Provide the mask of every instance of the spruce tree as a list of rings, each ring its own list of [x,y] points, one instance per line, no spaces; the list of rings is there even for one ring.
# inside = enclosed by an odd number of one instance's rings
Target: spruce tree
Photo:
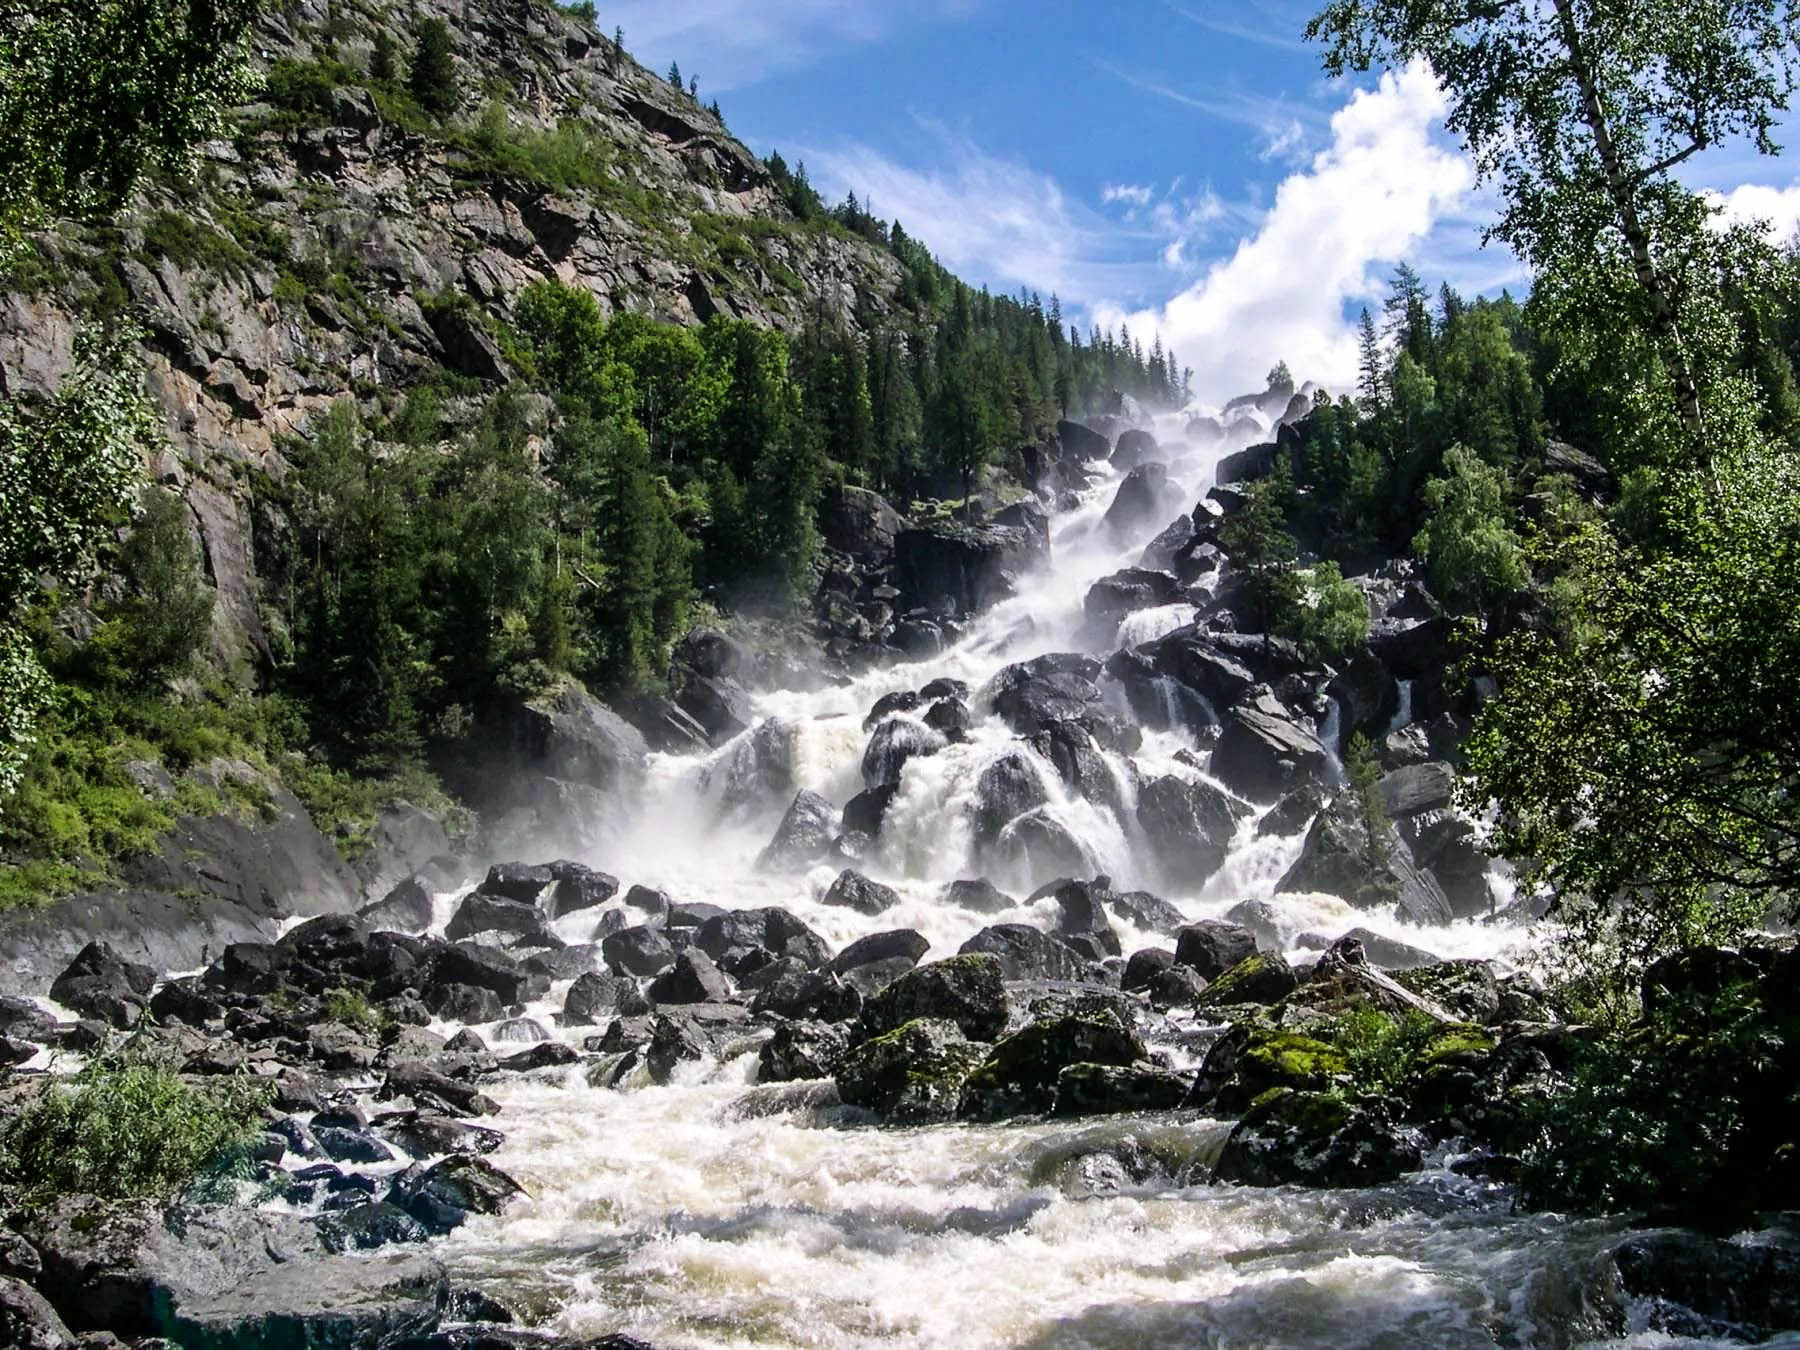
[[[429,113],[440,118],[448,116],[457,108],[459,101],[450,30],[444,20],[432,18],[421,25],[409,72],[408,89],[417,103]]]

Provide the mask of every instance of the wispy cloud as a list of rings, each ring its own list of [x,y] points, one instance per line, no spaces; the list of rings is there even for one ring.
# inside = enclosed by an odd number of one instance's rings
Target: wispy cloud
[[[1303,38],[1304,25],[1288,23],[1283,16],[1269,13],[1258,7],[1265,22],[1260,26],[1203,15],[1173,0],[1163,0],[1167,8],[1200,27],[1233,39],[1288,51],[1305,50]]]
[[[1148,207],[1156,190],[1148,185],[1109,184],[1102,189],[1102,202],[1108,205],[1123,203],[1136,208]]]
[[[922,119],[929,144],[924,167],[904,163],[867,145],[808,146],[804,155],[813,179],[830,197],[854,190],[878,216],[898,221],[927,244],[948,267],[970,278],[1057,293],[1067,302],[1082,307],[1121,288],[1138,293],[1138,279],[1128,277],[1132,234],[1067,194],[1052,177],[1024,163],[990,155],[965,136]],[[1133,185],[1123,185],[1127,200],[1137,195]]]
[[[1134,73],[1105,60],[1096,60],[1096,66],[1133,88],[1226,122],[1251,128],[1271,142],[1292,135],[1297,128],[1300,136],[1325,127],[1326,117],[1322,110],[1282,98],[1236,90],[1217,91],[1201,94],[1185,92],[1156,77]]]
[[[960,19],[976,11],[985,0],[918,0],[904,7],[857,0],[619,0],[604,7],[602,27],[622,26],[628,52],[659,73],[670,60],[699,78],[703,96],[753,84],[773,74],[812,66],[835,50],[877,42],[918,24]]]
[[[1306,168],[1283,181],[1260,225],[1195,283],[1152,311],[1128,312],[1127,306],[1101,307],[1102,322],[1129,321],[1134,331],[1157,330],[1195,371],[1201,395],[1216,399],[1254,387],[1276,360],[1284,359],[1302,376],[1340,385],[1354,379],[1355,345],[1345,306],[1376,298],[1381,286],[1376,264],[1415,256],[1446,222],[1459,222],[1474,182],[1470,164],[1442,141],[1445,98],[1428,71],[1416,67],[1383,77],[1377,88],[1356,93],[1330,120],[1331,144]],[[1460,229],[1472,238],[1473,226],[1464,222]]]

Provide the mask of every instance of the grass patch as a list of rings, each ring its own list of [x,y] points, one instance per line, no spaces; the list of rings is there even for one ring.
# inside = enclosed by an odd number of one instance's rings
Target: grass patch
[[[153,214],[144,227],[145,248],[152,254],[167,257],[183,270],[217,273],[240,272],[251,264],[251,255],[235,240],[210,225],[188,216],[165,210]]]
[[[191,1086],[166,1067],[114,1058],[96,1058],[70,1083],[55,1083],[0,1127],[0,1198],[7,1206],[38,1205],[66,1194],[93,1194],[107,1199],[164,1198],[208,1173],[237,1166],[260,1127],[259,1108],[269,1099],[269,1085],[247,1076],[232,1076],[201,1087]]]

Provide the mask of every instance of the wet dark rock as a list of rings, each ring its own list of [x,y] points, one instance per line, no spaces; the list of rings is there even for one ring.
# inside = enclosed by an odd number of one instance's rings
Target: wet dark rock
[[[231,1207],[184,1207],[164,1219],[157,1206],[142,1202],[104,1202],[71,1196],[37,1217],[32,1234],[44,1256],[43,1293],[76,1331],[104,1329],[128,1338],[165,1334],[181,1346],[378,1345],[435,1327],[446,1286],[441,1267],[422,1252],[387,1256],[335,1255],[319,1226],[299,1216]]]
[[[504,1005],[515,1005],[529,1001],[547,991],[549,981],[526,971],[516,959],[494,949],[468,943],[454,943],[435,950],[431,959],[429,983],[462,983],[490,989]]]
[[[624,895],[623,902],[626,907],[640,910],[658,916],[666,914],[674,903],[667,892],[640,885],[632,885]]]
[[[975,525],[940,520],[918,528],[904,530],[896,537],[893,582],[912,605],[931,604],[944,595],[950,597],[960,613],[975,613],[1015,593],[1017,577],[1049,559],[1048,539],[1033,526]]]
[[[645,992],[655,1006],[728,1001],[732,993],[730,981],[703,950],[690,948],[677,956],[672,966],[654,979]]]
[[[1028,738],[1027,742],[1038,755],[1049,761],[1065,784],[1079,796],[1120,814],[1125,806],[1120,775],[1116,775],[1101,754],[1101,747],[1083,722],[1061,722],[1053,725]],[[1134,770],[1127,765],[1123,774],[1130,775]]]
[[[1126,615],[1140,610],[1170,605],[1180,600],[1184,594],[1184,586],[1171,572],[1128,567],[1103,578],[1090,587],[1084,599],[1084,611],[1090,621],[1106,627],[1108,633]]]
[[[950,697],[935,701],[923,715],[924,724],[940,735],[947,743],[956,744],[967,740],[973,726],[973,716],[965,703],[960,698]]]
[[[363,1163],[378,1163],[390,1161],[396,1156],[391,1148],[362,1129],[330,1125],[319,1126],[315,1124],[312,1132],[325,1156],[336,1162]]]
[[[975,826],[977,839],[993,843],[1011,822],[1049,800],[1039,771],[1023,752],[1013,751],[999,757],[982,770],[976,783]]]
[[[1003,668],[991,679],[984,692],[993,709],[1019,735],[1032,735],[1065,721],[1080,721],[1093,713],[1101,695],[1096,681],[1101,673],[1101,662],[1080,653],[1051,653]]]
[[[1215,980],[1243,961],[1256,954],[1256,939],[1248,930],[1235,924],[1219,920],[1200,920],[1177,931],[1176,962],[1192,969],[1209,981]]]
[[[1277,885],[1277,893],[1313,891],[1329,893],[1365,909],[1396,904],[1403,916],[1420,925],[1448,923],[1453,918],[1448,901],[1434,878],[1416,865],[1404,841],[1390,825],[1385,831],[1380,850],[1370,848],[1367,823],[1348,794],[1343,794],[1315,820],[1308,833],[1299,858]],[[1378,853],[1381,860],[1371,867],[1371,855]]]
[[[157,975],[150,967],[129,961],[104,942],[89,942],[50,987],[50,998],[85,1017],[91,1017],[119,1029],[134,1025],[146,1009]]]
[[[483,933],[507,933],[524,936],[538,935],[544,931],[545,917],[535,904],[476,891],[463,899],[445,929],[446,939],[455,942]]]
[[[1089,962],[1066,944],[1032,926],[1023,924],[1002,924],[984,928],[965,942],[960,950],[962,954],[985,954],[995,958],[1007,980],[1052,980],[1078,982],[1089,979]]]
[[[809,790],[801,790],[794,798],[769,844],[758,857],[756,865],[760,871],[790,871],[801,870],[826,856],[838,831],[839,813],[823,796]]]
[[[834,1076],[849,1045],[849,1033],[842,1027],[816,1022],[788,1022],[779,1027],[759,1052],[758,1082],[770,1083],[829,1078]]]
[[[1152,1007],[1163,1010],[1196,1006],[1209,986],[1207,980],[1189,966],[1172,964],[1167,968],[1150,975],[1142,991]]]
[[[673,902],[666,911],[663,927],[673,935],[689,930],[697,930],[704,924],[729,912],[720,906],[704,902]],[[673,936],[672,940],[680,941]]]
[[[436,984],[426,993],[425,1004],[435,1016],[447,1021],[462,1023],[483,1023],[495,1020],[504,1010],[500,998],[491,990],[478,986],[453,983]]]
[[[616,877],[576,863],[563,861],[551,864],[551,869],[556,877],[554,888],[542,903],[548,917],[554,919],[579,910],[594,908],[607,903],[618,893],[620,883]]]
[[[1173,966],[1175,958],[1172,951],[1156,948],[1146,948],[1133,953],[1127,962],[1122,977],[1122,987],[1128,991],[1138,991],[1146,989],[1156,977]]]
[[[930,945],[929,941],[915,930],[899,929],[868,935],[850,944],[831,961],[829,970],[840,975],[864,966],[896,960],[903,960],[915,964],[922,959]]]
[[[1153,458],[1158,453],[1158,443],[1155,436],[1149,432],[1138,428],[1130,428],[1120,433],[1111,456],[1111,461],[1115,467],[1128,470],[1147,458]]]
[[[864,783],[871,787],[899,783],[905,764],[914,757],[928,757],[941,751],[947,743],[941,735],[920,723],[897,715],[881,723],[872,736],[862,761],[861,770]]]
[[[1175,1110],[1182,1106],[1191,1091],[1192,1076],[1145,1063],[1117,1064],[1082,1062],[1067,1065],[1057,1074],[1052,1115],[1065,1117]]]
[[[1097,861],[1074,832],[1049,807],[1040,807],[1027,813],[1010,823],[992,843],[990,854],[997,862],[1033,879],[1091,872]]]
[[[879,836],[888,809],[899,792],[898,782],[892,782],[872,787],[854,797],[844,807],[840,823],[842,833],[861,833],[873,837]]]
[[[866,563],[878,563],[891,556],[898,533],[905,525],[904,518],[881,496],[869,490],[846,485],[826,495],[820,515],[821,534],[830,547]]]
[[[916,691],[903,690],[887,693],[878,698],[863,722],[863,729],[870,732],[893,714],[911,712],[921,706],[922,696]]]
[[[1121,944],[1106,912],[1106,901],[1111,897],[1103,884],[1064,879],[1055,885],[1050,895],[1058,907],[1057,935],[1066,940],[1075,937],[1091,938],[1104,956],[1116,956],[1122,954]]]
[[[583,975],[597,971],[601,967],[602,959],[598,944],[588,943],[532,952],[522,959],[521,966],[527,972],[553,981],[579,978]],[[618,925],[607,925],[600,936],[622,930],[623,923],[622,916]]]
[[[750,728],[755,722],[754,704],[749,694],[738,681],[727,676],[710,677],[685,669],[680,675],[674,698],[675,705],[701,727],[713,745],[721,745]]]
[[[510,1072],[529,1072],[548,1068],[561,1067],[577,1062],[580,1056],[572,1047],[560,1041],[546,1040],[499,1060],[498,1069]]]
[[[499,1113],[498,1105],[470,1084],[459,1081],[423,1063],[396,1063],[390,1067],[378,1095],[382,1101],[408,1096],[423,1110],[437,1110],[453,1116],[485,1116]]]
[[[1006,977],[1001,961],[989,954],[967,952],[957,957],[916,967],[864,1002],[858,1025],[858,1036],[864,1039],[883,1035],[917,1018],[953,1022],[971,1040],[988,1041],[997,1038],[1006,1028],[1010,1007],[1004,981]]]
[[[900,896],[893,888],[872,880],[854,870],[845,869],[821,898],[821,903],[836,907],[848,908],[869,916],[877,916],[900,903]]]
[[[748,659],[743,647],[727,635],[713,628],[700,627],[691,630],[676,643],[671,655],[671,661],[683,669],[705,678],[721,678],[735,676],[744,669]]]
[[[55,1017],[30,1000],[9,996],[0,996],[0,1035],[16,1039],[43,1041],[55,1031],[57,1024]]]
[[[1649,1328],[1674,1336],[1759,1341],[1775,1332],[1800,1327],[1800,1250],[1780,1244],[1734,1242],[1691,1232],[1667,1231],[1631,1235],[1609,1254],[1622,1292],[1629,1298],[1645,1301]]]
[[[1399,972],[1415,970],[1436,965],[1442,959],[1427,950],[1385,936],[1363,927],[1355,927],[1336,938],[1310,933],[1300,935],[1296,945],[1327,948],[1347,939],[1358,943],[1368,964],[1380,969]]]
[[[370,1250],[396,1243],[412,1243],[428,1241],[430,1235],[422,1224],[398,1207],[384,1201],[363,1203],[329,1214],[318,1225],[329,1250],[339,1253],[356,1250]]]
[[[835,974],[827,971],[796,970],[784,973],[761,988],[751,1006],[753,1014],[772,1014],[791,1019],[827,1022],[843,1022],[855,1017],[862,1007],[861,994]]]
[[[1257,824],[1257,837],[1290,837],[1304,831],[1325,807],[1325,796],[1317,784],[1304,784],[1280,799]]]
[[[1138,798],[1137,819],[1165,875],[1174,883],[1196,890],[1222,867],[1239,820],[1248,809],[1221,790],[1203,781],[1192,781],[1170,775],[1145,783]]]
[[[834,1076],[842,1101],[874,1111],[891,1123],[916,1125],[948,1120],[955,1116],[966,1077],[986,1055],[987,1046],[967,1040],[957,1022],[918,1017],[860,1043],[842,1055]]]
[[[1144,891],[1110,893],[1106,898],[1106,904],[1115,915],[1139,930],[1171,936],[1189,920],[1175,906],[1155,895]]]
[[[827,964],[832,954],[824,939],[788,911],[777,906],[732,912],[709,920],[697,930],[695,944],[718,961],[731,948],[760,948],[776,957],[793,956],[812,968]]]
[[[9,1229],[0,1229],[0,1275],[33,1283],[39,1278],[42,1268],[42,1261],[34,1246],[22,1235]]]
[[[529,904],[535,903],[546,888],[554,884],[556,877],[549,865],[533,865],[517,862],[506,862],[492,865],[478,890],[481,893]]]
[[[1116,535],[1126,536],[1140,532],[1145,526],[1157,526],[1181,512],[1184,493],[1180,485],[1169,480],[1167,467],[1159,462],[1139,463],[1125,476],[1104,516],[1104,524]]]
[[[1222,1008],[1248,1004],[1267,1005],[1275,1004],[1298,988],[1299,976],[1279,952],[1259,952],[1245,958],[1210,982],[1195,1005],[1202,1008]]]
[[[1490,858],[1482,847],[1480,831],[1474,824],[1450,812],[1428,812],[1400,821],[1399,832],[1408,846],[1417,866],[1429,872],[1443,891],[1455,917],[1468,919],[1492,915],[1497,900],[1489,882]]]
[[[1334,1094],[1278,1089],[1258,1098],[1229,1136],[1215,1171],[1215,1181],[1255,1186],[1291,1185],[1338,1188],[1379,1186],[1390,1182],[1422,1166],[1422,1151],[1412,1134],[1390,1123],[1377,1106],[1351,1103]]]
[[[1278,950],[1288,945],[1282,934],[1286,931],[1286,923],[1280,910],[1270,901],[1258,899],[1239,901],[1226,911],[1223,917],[1226,921],[1247,929],[1252,933],[1260,948]]]
[[[1225,715],[1223,729],[1211,763],[1212,773],[1229,788],[1252,801],[1273,801],[1304,783],[1323,781],[1329,770],[1329,754],[1310,728],[1303,726],[1273,698],[1264,698],[1234,708]]]
[[[1048,1112],[1056,1101],[1057,1079],[1064,1068],[1076,1064],[1127,1066],[1145,1057],[1145,1048],[1135,1035],[1111,1018],[1067,1016],[1035,1021],[997,1042],[965,1081],[959,1114],[968,1119],[995,1120],[1016,1114]]]
[[[577,978],[566,995],[562,1022],[567,1026],[597,1025],[615,1016],[638,1015],[650,1011],[649,1005],[640,992],[635,980],[610,973],[590,972]]]
[[[1455,770],[1447,763],[1428,762],[1394,769],[1381,778],[1379,788],[1386,810],[1395,818],[1409,817],[1428,811],[1444,811],[1452,805],[1456,782]]]
[[[1016,906],[1017,902],[1011,897],[1000,891],[984,878],[955,880],[946,887],[940,902],[980,913],[998,913]]]
[[[446,1044],[445,1049],[448,1054],[463,1056],[483,1056],[489,1053],[489,1047],[482,1037],[471,1028],[465,1027],[454,1034]]]
[[[663,931],[643,924],[608,935],[601,943],[602,958],[611,969],[625,975],[644,977],[657,975],[674,964],[677,951]]]
[[[404,1210],[434,1235],[445,1234],[461,1226],[471,1214],[490,1215],[501,1213],[511,1202],[525,1193],[515,1180],[480,1157],[463,1154],[450,1156],[428,1167],[417,1164],[397,1176],[388,1195],[389,1201]]]
[[[495,1151],[504,1141],[504,1135],[499,1131],[432,1113],[415,1111],[390,1114],[377,1120],[372,1127],[379,1135],[413,1157],[424,1158],[450,1154],[484,1155]]]
[[[18,1350],[69,1350],[77,1344],[72,1334],[46,1298],[21,1280],[9,1275],[0,1275],[0,1343]]]
[[[1057,437],[1063,453],[1076,459],[1093,460],[1105,459],[1110,456],[1112,447],[1108,437],[1079,422],[1064,420],[1057,422]]]
[[[434,902],[432,894],[422,879],[415,875],[399,882],[381,899],[362,908],[357,914],[373,929],[387,929],[410,933],[422,932],[431,925],[434,915]]]

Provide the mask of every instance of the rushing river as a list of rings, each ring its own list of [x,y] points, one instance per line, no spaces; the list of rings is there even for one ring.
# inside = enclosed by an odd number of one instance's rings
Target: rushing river
[[[1230,1123],[1180,1114],[887,1130],[817,1103],[817,1085],[756,1086],[754,1041],[719,1061],[684,1064],[667,1087],[630,1079],[618,1089],[590,1087],[578,1067],[495,1087],[509,1135],[494,1161],[526,1183],[533,1196],[501,1218],[474,1220],[447,1243],[451,1264],[573,1334],[629,1331],[659,1346],[1554,1347],[1588,1344],[1607,1324],[1594,1272],[1612,1227],[1514,1214],[1507,1190],[1457,1176],[1448,1155],[1406,1182],[1370,1191],[1262,1190],[1204,1184]],[[972,698],[977,723],[968,742],[908,763],[868,873],[900,890],[904,902],[877,919],[818,903],[837,868],[823,865],[805,877],[763,875],[753,867],[787,801],[724,809],[748,737],[703,757],[657,756],[640,810],[610,838],[589,842],[581,860],[688,902],[789,908],[837,946],[874,931],[913,927],[944,957],[985,924],[1021,920],[1054,927],[1053,902],[985,916],[936,903],[946,881],[976,875],[966,814],[981,768],[1018,742]],[[796,779],[840,805],[862,788],[863,719],[878,696],[953,675],[976,690],[1003,665],[1054,650],[1109,651],[1168,632],[1193,617],[1184,605],[1130,615],[1115,635],[1089,631],[1081,602],[1091,582],[1136,560],[1166,520],[1121,540],[1102,523],[1120,476],[1101,465],[1104,477],[1052,521],[1052,563],[937,659],[876,671],[844,687],[762,693],[757,712],[794,723]],[[1192,918],[1218,915],[1246,897],[1273,900],[1288,940],[1363,925],[1442,955],[1520,960],[1530,936],[1521,928],[1466,923],[1425,931],[1322,895],[1272,896],[1301,838],[1259,838],[1247,821],[1222,872],[1188,894],[1147,873],[1130,824],[1069,792],[1044,764],[1052,812],[1117,889],[1154,888]],[[1246,428],[1225,447],[1188,454],[1171,427],[1170,474],[1191,504],[1210,488],[1220,454],[1259,437]],[[1136,760],[1146,774],[1200,772],[1186,735],[1150,733]],[[558,921],[562,937],[587,941],[597,916],[587,910]],[[1125,951],[1167,941],[1124,929]],[[537,1013],[547,1027],[564,991],[560,984]],[[992,877],[1024,896],[1031,878]],[[1132,779],[1114,763],[1128,809]],[[1644,1333],[1623,1344],[1676,1344]]]

